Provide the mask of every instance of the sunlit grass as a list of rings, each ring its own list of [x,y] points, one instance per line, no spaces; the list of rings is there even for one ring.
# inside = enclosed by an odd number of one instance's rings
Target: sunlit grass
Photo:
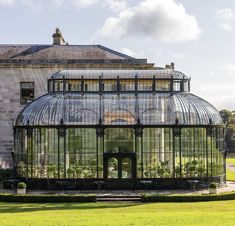
[[[235,153],[230,153],[227,155],[226,162],[228,163],[235,164]]]
[[[232,171],[227,168],[226,173],[226,180],[231,181],[235,181],[235,172]]]
[[[233,181],[235,181],[235,172],[231,171],[227,166],[226,173],[226,180]],[[226,163],[234,164],[235,166],[235,153],[229,153],[226,159]]]
[[[235,201],[223,201],[219,202],[210,202],[188,203],[156,203],[152,204],[130,203],[103,203],[75,204],[71,203],[65,204],[28,204],[0,203],[0,214],[1,226],[54,226],[68,226],[80,225],[97,226],[111,226],[116,225],[120,226],[127,225],[135,226],[162,225],[215,225],[234,225],[235,217]]]

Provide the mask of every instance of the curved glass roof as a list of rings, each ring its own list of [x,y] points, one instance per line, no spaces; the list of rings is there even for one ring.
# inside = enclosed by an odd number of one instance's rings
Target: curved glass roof
[[[113,70],[107,69],[108,70],[102,69],[89,69],[85,70],[66,70],[60,71],[56,73],[51,76],[51,79],[80,79],[83,77],[82,76],[87,79],[99,79],[99,76],[104,79],[116,79],[118,75],[121,78],[135,78],[136,75],[139,78],[153,78],[153,77],[166,79],[172,77],[176,79],[188,79],[188,77],[181,72],[170,69],[166,69],[144,70],[116,70],[118,69]]]
[[[16,126],[39,126],[48,125],[46,126],[60,125],[62,118],[65,125],[97,125],[101,123],[105,125],[134,125],[138,122],[144,125],[174,125],[177,117],[180,125],[208,125],[211,120],[214,125],[222,125],[223,122],[218,111],[210,104],[204,100],[190,93],[177,93],[173,95],[169,93],[141,93],[137,95],[131,93],[129,94],[102,94],[104,95],[85,93],[87,94],[73,93],[50,93],[39,98],[24,108],[19,115],[16,121]]]

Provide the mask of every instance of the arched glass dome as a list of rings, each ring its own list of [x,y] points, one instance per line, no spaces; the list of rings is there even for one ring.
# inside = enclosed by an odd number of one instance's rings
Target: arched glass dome
[[[222,119],[218,111],[210,104],[204,100],[190,93],[178,93],[173,95],[164,93],[148,94],[140,94],[137,96],[134,94],[123,94],[119,95],[115,94],[108,94],[101,96],[97,94],[56,93],[58,94],[48,94],[41,97],[26,107],[19,115],[16,122],[16,126],[31,126],[48,125],[46,126],[60,125],[62,119],[65,126],[66,125],[97,125],[101,123],[105,125],[109,124],[116,125],[134,125],[138,122],[143,125],[174,125],[177,118],[180,125],[208,125],[211,121],[213,125],[223,125]]]
[[[102,184],[105,189],[112,188],[125,189],[129,188],[144,189],[146,184],[152,188],[178,187],[182,185],[185,189],[192,180],[204,183],[215,181],[222,183],[225,181],[225,166],[224,127],[222,119],[218,111],[211,104],[199,97],[190,93],[190,78],[182,73],[171,69],[139,70],[102,70],[67,70],[55,73],[48,80],[48,93],[40,97],[25,107],[18,116],[14,128],[16,170],[20,178],[27,178],[27,182],[41,182],[36,186],[32,183],[31,187],[36,187],[42,184],[54,189],[58,180],[62,183],[65,179],[69,188],[78,189],[94,189],[95,184]],[[51,186],[47,185],[50,180]]]

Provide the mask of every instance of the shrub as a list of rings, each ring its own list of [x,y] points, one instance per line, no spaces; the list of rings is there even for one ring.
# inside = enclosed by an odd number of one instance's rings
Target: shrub
[[[26,185],[24,182],[19,182],[17,186],[17,189],[26,189],[27,186]]]
[[[230,200],[235,200],[235,192],[229,192],[225,193],[215,194],[206,195],[202,195],[198,194],[194,195],[159,195],[155,194],[149,195],[143,195],[142,197],[142,201],[145,202],[196,202],[211,201]]]
[[[12,169],[0,169],[0,181],[1,181],[14,178],[14,170]]]
[[[215,182],[211,182],[209,186],[209,188],[215,189],[216,187],[217,189],[217,186]]]

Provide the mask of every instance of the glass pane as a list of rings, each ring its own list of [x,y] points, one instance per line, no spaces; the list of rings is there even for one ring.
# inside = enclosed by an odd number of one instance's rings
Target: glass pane
[[[180,83],[182,82],[178,81],[174,81],[173,84],[173,91],[180,91]]]
[[[134,80],[120,80],[120,91],[134,91],[135,89],[135,85]]]
[[[64,87],[63,80],[58,80],[56,81],[55,82],[55,91],[63,91],[63,85]]]
[[[159,91],[169,91],[170,89],[170,81],[168,80],[157,80],[156,83],[156,90]]]
[[[153,81],[151,80],[139,80],[138,83],[138,90],[141,91],[152,91],[153,83]]]
[[[81,81],[80,80],[76,80],[72,81],[72,80],[68,82],[68,91],[81,91]]]
[[[90,80],[85,80],[84,83],[84,91],[99,91],[99,81],[97,80],[92,80],[88,81]]]
[[[20,100],[21,104],[25,104],[33,101],[34,99],[34,83],[32,82],[22,82],[20,83],[21,93],[21,98]]]
[[[117,81],[115,80],[108,80],[104,82],[104,91],[117,91]]]
[[[167,178],[172,177],[173,160],[172,156],[172,140],[171,129],[163,128],[145,128],[143,131],[143,177],[146,178]]]
[[[123,152],[133,152],[134,150],[134,133],[133,129],[127,128],[109,128],[105,129],[105,151],[108,152],[116,152],[114,153]]]
[[[122,161],[122,178],[132,178],[132,162],[130,158],[124,158]]]
[[[89,128],[69,128],[67,130],[66,143],[67,147],[66,154],[66,162],[67,178],[95,178],[97,177],[97,157],[96,148],[97,144],[96,135],[96,130]]]
[[[108,161],[108,178],[118,178],[118,160],[115,158],[110,158]]]
[[[187,81],[185,82],[184,83],[184,90],[182,90],[186,92],[189,91],[189,82]]]
[[[128,94],[114,95],[108,94],[103,96],[103,116],[104,124],[120,125],[129,124],[135,124],[136,120],[135,115],[136,107],[135,109],[136,103],[136,98],[134,94]]]

